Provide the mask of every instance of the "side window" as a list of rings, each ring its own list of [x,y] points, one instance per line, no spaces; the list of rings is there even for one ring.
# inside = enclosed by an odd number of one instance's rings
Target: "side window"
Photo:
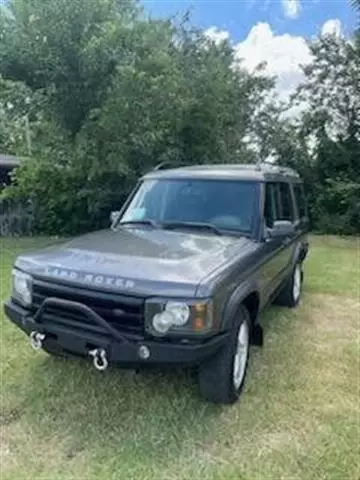
[[[294,221],[294,213],[293,204],[290,187],[289,183],[278,183],[279,189],[278,187],[279,198],[278,196],[280,210],[278,220]]]
[[[271,183],[267,183],[265,193],[265,202],[264,215],[267,228],[272,228],[274,221],[277,220],[278,216],[277,200],[276,185]]]
[[[294,187],[294,192],[297,205],[298,209],[299,217],[300,219],[306,217],[307,215],[307,211],[305,198],[303,186],[300,184],[294,184],[293,189]]]

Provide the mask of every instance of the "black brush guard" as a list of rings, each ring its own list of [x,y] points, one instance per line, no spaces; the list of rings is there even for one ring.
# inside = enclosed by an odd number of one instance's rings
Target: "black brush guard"
[[[93,310],[89,307],[79,302],[61,299],[53,297],[49,297],[44,300],[42,304],[35,314],[31,317],[34,323],[42,324],[41,319],[42,315],[45,313],[47,308],[53,307],[57,307],[69,309],[73,310],[78,311],[84,315],[90,320],[101,327],[117,340],[126,344],[130,345],[134,345],[135,343],[127,338],[127,337],[114,328],[103,318]]]
[[[216,353],[224,344],[229,334],[228,332],[219,333],[213,337],[192,343],[174,342],[166,338],[156,339],[151,337],[147,338],[142,335],[122,334],[91,308],[79,302],[51,297],[47,297],[35,312],[31,312],[11,300],[3,304],[6,316],[28,336],[33,347],[38,350],[42,348],[52,353],[92,357],[95,367],[99,370],[104,370],[103,366],[111,363],[132,368],[137,367],[142,364],[165,365],[180,365],[198,364]],[[49,321],[46,310],[55,307],[64,307],[81,313],[93,323],[84,323],[76,327],[72,324]],[[101,332],[90,329],[95,325]]]

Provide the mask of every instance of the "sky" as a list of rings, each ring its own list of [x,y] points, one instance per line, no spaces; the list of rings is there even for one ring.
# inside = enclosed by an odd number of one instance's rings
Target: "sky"
[[[242,59],[245,66],[250,70],[263,61],[267,61],[267,72],[278,76],[277,89],[281,98],[286,100],[303,78],[300,64],[306,64],[312,59],[306,41],[318,35],[329,34],[351,36],[356,24],[356,19],[349,0],[142,0],[145,11],[153,17],[166,17],[190,11],[192,23],[203,28],[208,36],[216,41],[227,38],[232,42],[237,57]]]

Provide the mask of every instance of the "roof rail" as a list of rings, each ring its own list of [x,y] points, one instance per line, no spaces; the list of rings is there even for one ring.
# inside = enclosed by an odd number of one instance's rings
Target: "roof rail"
[[[291,176],[300,177],[299,173],[291,167],[285,166],[280,164],[275,161],[276,162],[265,162],[257,161],[255,164],[255,169],[259,171],[263,171],[265,168],[268,169],[272,169],[284,175]]]

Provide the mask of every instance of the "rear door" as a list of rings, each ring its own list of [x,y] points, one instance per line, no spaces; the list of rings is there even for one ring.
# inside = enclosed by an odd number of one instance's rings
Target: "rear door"
[[[297,243],[299,247],[300,252],[302,252],[302,260],[307,253],[309,246],[308,238],[309,224],[308,210],[307,208],[305,195],[304,188],[302,183],[293,183],[293,192],[295,207],[296,207],[297,217],[295,225],[296,227],[296,231]]]
[[[298,223],[298,219],[294,204],[291,187],[291,184],[287,182],[279,182],[277,185],[278,192],[279,212],[279,216],[278,220],[283,220],[290,221],[295,227]],[[287,275],[291,265],[292,255],[295,246],[294,242],[297,234],[294,235],[281,237],[279,238],[281,246],[280,253],[280,283],[283,279],[284,275]]]
[[[265,239],[263,248],[266,258],[263,270],[263,276],[262,276],[264,291],[264,296],[265,302],[279,286],[288,272],[291,264],[292,251],[293,247],[293,238],[287,236],[273,238],[267,235],[267,230],[272,228],[274,222],[278,220],[287,220],[296,223],[296,213],[294,209],[293,199],[290,184],[287,182],[273,182],[265,184],[265,204],[264,208],[265,226]]]
[[[294,183],[293,186],[294,198],[297,211],[297,220],[296,225],[298,230],[307,231],[309,225],[309,221],[307,208],[304,189],[303,185],[300,183]]]

